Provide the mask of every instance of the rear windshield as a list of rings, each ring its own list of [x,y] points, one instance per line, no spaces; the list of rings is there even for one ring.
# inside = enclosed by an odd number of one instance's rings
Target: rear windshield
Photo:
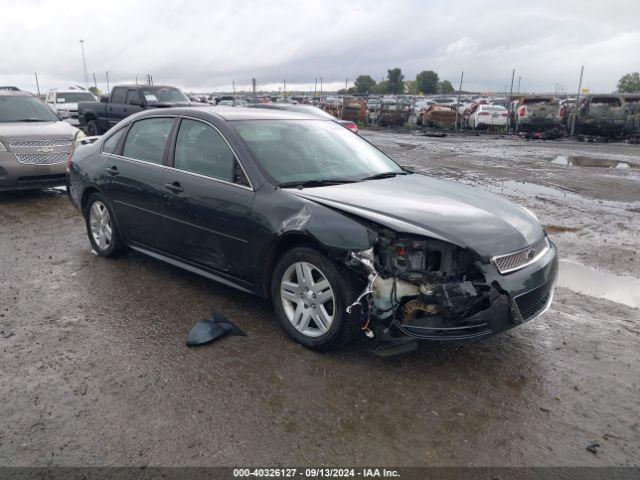
[[[489,111],[506,111],[506,108],[502,106],[498,105],[482,105],[481,108],[482,110]]]
[[[176,88],[158,87],[154,88],[148,88],[141,90],[148,104],[159,103],[166,103],[187,102],[189,101],[185,94]]]
[[[0,122],[52,122],[61,121],[58,117],[50,108],[37,98],[28,96],[0,96]]]
[[[84,101],[95,101],[95,97],[89,92],[58,92],[56,96],[56,103],[76,103]]]
[[[527,104],[546,103],[553,103],[555,99],[549,98],[527,98],[523,99],[522,104]]]
[[[591,106],[600,106],[619,107],[621,106],[621,102],[620,98],[616,97],[593,97],[591,101]]]

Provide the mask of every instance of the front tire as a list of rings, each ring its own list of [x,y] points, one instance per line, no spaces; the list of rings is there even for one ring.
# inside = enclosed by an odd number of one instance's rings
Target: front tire
[[[282,255],[273,272],[271,288],[272,303],[277,316],[284,329],[295,341],[308,348],[324,351],[335,349],[343,346],[353,339],[360,325],[360,317],[357,312],[348,315],[346,308],[354,299],[352,279],[346,269],[340,268],[319,252],[309,247],[297,247]]]
[[[85,219],[89,240],[94,251],[99,255],[105,257],[112,257],[117,255],[124,250],[124,244],[121,239],[114,220],[114,217],[105,198],[99,193],[93,193],[87,201],[84,211]]]
[[[86,127],[85,126],[85,131],[88,136],[96,136],[100,135],[99,129],[96,121],[94,120],[90,120],[89,122],[88,120]]]

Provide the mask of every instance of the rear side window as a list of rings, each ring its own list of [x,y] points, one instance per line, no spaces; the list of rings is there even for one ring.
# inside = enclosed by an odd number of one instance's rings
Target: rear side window
[[[174,168],[224,180],[230,182],[234,181],[236,164],[234,155],[224,139],[217,131],[210,126],[201,122],[184,119],[181,123],[176,142],[174,161]]]
[[[126,89],[122,88],[115,87],[113,91],[111,102],[115,104],[125,104]]]
[[[127,128],[122,128],[113,134],[103,143],[102,150],[105,153],[110,153],[108,154],[114,153],[115,150],[126,129]]]
[[[125,142],[123,150],[123,156],[158,164],[162,164],[163,155],[167,139],[174,122],[174,118],[152,118],[140,120],[134,123],[130,129]]]

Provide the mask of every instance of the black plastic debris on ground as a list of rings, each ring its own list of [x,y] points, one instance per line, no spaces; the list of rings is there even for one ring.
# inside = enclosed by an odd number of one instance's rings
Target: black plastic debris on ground
[[[231,321],[224,316],[221,312],[214,310],[212,316],[212,320],[202,320],[195,324],[189,332],[186,341],[186,345],[191,347],[196,346],[204,346],[226,335],[237,336],[247,336],[244,332]]]
[[[586,449],[587,450],[595,455],[597,455],[597,449],[600,448],[600,444],[594,442],[587,446]]]

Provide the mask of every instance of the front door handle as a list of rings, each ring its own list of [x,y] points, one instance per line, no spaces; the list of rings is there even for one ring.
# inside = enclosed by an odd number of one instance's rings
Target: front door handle
[[[119,171],[117,167],[116,166],[106,167],[105,169],[109,174],[114,175],[118,175],[119,173]]]
[[[166,188],[176,194],[183,192],[184,190],[180,185],[180,183],[176,181],[177,182],[169,183],[165,184],[165,188]]]

